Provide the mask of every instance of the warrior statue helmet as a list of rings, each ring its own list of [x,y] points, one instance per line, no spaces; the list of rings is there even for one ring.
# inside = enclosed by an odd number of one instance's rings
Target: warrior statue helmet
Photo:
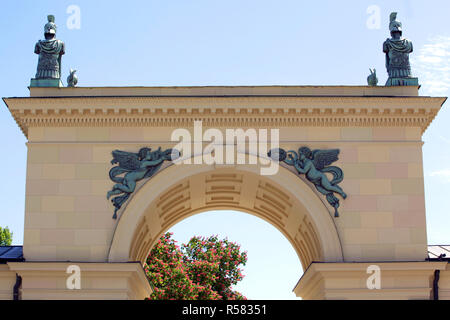
[[[402,33],[402,24],[401,22],[397,20],[397,12],[392,12],[390,15],[390,21],[389,28],[392,36],[393,31],[394,32],[400,32],[401,35]]]
[[[44,27],[44,32],[45,34],[49,34],[53,35],[56,34],[57,27],[55,23],[55,18],[53,15],[49,15],[47,16],[48,22]]]

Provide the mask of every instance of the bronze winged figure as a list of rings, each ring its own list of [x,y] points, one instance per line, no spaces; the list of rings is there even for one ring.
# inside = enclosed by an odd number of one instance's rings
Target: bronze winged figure
[[[335,166],[329,166],[339,159],[338,156],[340,151],[338,149],[324,150],[315,150],[311,151],[309,147],[300,147],[298,152],[292,151],[287,152],[282,149],[275,149],[270,151],[268,155],[273,159],[287,164],[294,167],[299,174],[304,174],[308,181],[314,184],[315,188],[321,193],[326,196],[328,203],[335,208],[335,217],[339,217],[338,209],[340,204],[338,199],[335,195],[335,193],[339,194],[344,200],[348,196],[338,184],[343,181],[344,175],[342,170]],[[333,179],[330,181],[326,174],[327,173],[333,174]]]
[[[165,151],[161,151],[161,147],[157,150],[153,151],[149,148],[141,148],[138,153],[127,152],[118,150],[114,150],[112,153],[113,157],[111,164],[117,164],[117,166],[113,167],[109,172],[110,179],[116,183],[113,187],[107,194],[107,199],[113,197],[111,200],[115,208],[113,218],[117,219],[117,212],[128,199],[135,190],[137,182],[153,175],[158,171],[164,161],[172,161],[179,157],[179,152],[173,149],[169,149]]]

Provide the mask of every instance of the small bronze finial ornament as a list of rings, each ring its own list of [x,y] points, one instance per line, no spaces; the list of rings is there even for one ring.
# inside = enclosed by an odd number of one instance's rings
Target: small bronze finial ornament
[[[61,58],[65,53],[65,45],[63,41],[56,39],[56,35],[57,27],[55,23],[55,17],[49,14],[47,18],[48,22],[44,25],[44,34],[45,40],[40,40],[36,43],[34,52],[39,55],[37,70],[35,78],[31,80],[30,87],[62,87],[61,79]]]
[[[392,12],[390,16],[390,22],[389,26],[391,37],[386,40],[383,45],[383,51],[386,55],[386,66],[389,77],[386,83],[386,86],[418,86],[418,79],[411,76],[411,68],[409,58],[409,54],[413,52],[413,45],[411,41],[403,38],[402,23],[397,20],[397,12]]]
[[[76,74],[75,74],[77,70],[73,69],[70,69],[70,73],[68,77],[67,78],[67,86],[70,87],[74,87],[76,86],[78,82],[78,78]]]
[[[367,78],[367,82],[369,86],[377,86],[378,82],[378,79],[376,73],[376,69],[370,69],[369,67],[369,69],[371,73]]]

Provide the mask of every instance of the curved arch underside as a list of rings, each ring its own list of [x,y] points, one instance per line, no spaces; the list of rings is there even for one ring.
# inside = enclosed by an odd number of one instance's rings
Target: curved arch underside
[[[263,219],[278,229],[290,242],[299,256],[304,270],[314,261],[342,261],[342,253],[336,229],[327,209],[307,185],[285,169],[281,169],[277,175],[268,177],[262,176],[247,167],[238,168],[211,168],[200,166],[186,166],[182,165],[169,167],[146,183],[137,193],[124,210],[117,226],[110,252],[110,261],[139,261],[144,262],[146,257],[161,235],[181,220],[198,213],[214,210],[235,210],[245,212]],[[278,181],[287,186],[291,182],[288,178],[296,179],[297,188],[294,196],[289,187],[282,187]],[[249,232],[253,232],[250,225]],[[181,175],[176,173],[183,171]]]

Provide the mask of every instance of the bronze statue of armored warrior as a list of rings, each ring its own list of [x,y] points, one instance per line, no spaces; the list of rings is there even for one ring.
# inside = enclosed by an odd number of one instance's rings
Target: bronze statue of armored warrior
[[[39,59],[35,79],[61,79],[61,57],[65,52],[65,46],[63,41],[56,39],[56,33],[57,27],[55,23],[55,17],[52,15],[48,15],[48,23],[44,27],[44,32],[45,40],[39,40],[35,46],[35,53],[39,55]]]

